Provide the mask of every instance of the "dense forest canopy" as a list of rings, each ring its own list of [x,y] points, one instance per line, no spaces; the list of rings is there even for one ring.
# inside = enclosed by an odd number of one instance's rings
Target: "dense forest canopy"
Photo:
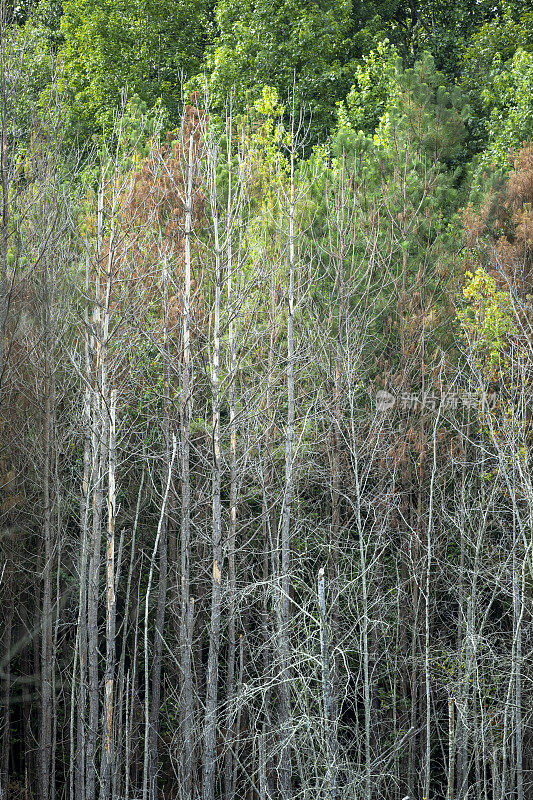
[[[0,800],[533,800],[533,143],[533,12],[528,1],[270,0],[0,0]]]

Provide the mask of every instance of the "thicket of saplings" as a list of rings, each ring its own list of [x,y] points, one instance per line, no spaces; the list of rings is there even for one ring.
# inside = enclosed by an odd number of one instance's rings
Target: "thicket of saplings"
[[[11,122],[16,81],[2,84],[0,271],[1,659],[0,792],[2,798],[265,800],[303,798],[524,800],[532,793],[532,642],[531,307],[533,148],[526,144],[506,178],[480,209],[461,211],[453,164],[466,134],[458,110],[418,75],[402,88],[378,140],[340,130],[325,147],[306,149],[306,125],[269,91],[246,114],[210,113],[207,99],[196,94],[183,110],[180,128],[169,133],[127,97],[96,151],[77,161],[52,98],[24,134]]]

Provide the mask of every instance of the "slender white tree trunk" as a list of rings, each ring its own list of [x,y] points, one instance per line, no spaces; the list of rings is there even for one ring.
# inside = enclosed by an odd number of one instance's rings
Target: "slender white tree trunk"
[[[190,593],[191,492],[190,454],[191,440],[192,396],[193,388],[191,354],[191,242],[193,229],[194,175],[194,133],[190,129],[186,157],[183,161],[185,189],[185,208],[184,253],[182,345],[183,351],[181,403],[181,531],[180,554],[181,598],[180,643],[180,659],[182,675],[181,698],[181,719],[183,750],[181,761],[181,771],[185,800],[192,800],[194,780],[193,723],[194,706],[193,699],[192,658],[192,619],[194,605]]]
[[[222,589],[222,540],[221,465],[220,405],[220,323],[222,276],[218,202],[216,177],[218,150],[214,142],[208,151],[209,189],[213,228],[214,262],[214,300],[212,329],[211,383],[212,428],[212,564],[211,603],[204,731],[203,787],[202,792],[203,800],[215,800],[217,707]]]
[[[322,682],[324,713],[324,721],[327,745],[328,765],[328,777],[329,791],[331,800],[336,800],[337,794],[337,750],[333,716],[333,704],[330,663],[325,585],[325,573],[322,567],[318,574],[318,594],[320,617]]]
[[[293,473],[294,463],[295,390],[294,377],[294,366],[295,362],[294,341],[295,280],[296,266],[295,241],[295,184],[294,167],[295,155],[291,148],[290,157],[289,237],[289,267],[287,301],[287,359],[286,376],[287,398],[287,413],[285,433],[285,475],[282,516],[280,530],[280,573],[279,650],[280,667],[279,708],[279,717],[281,741],[281,748],[279,760],[279,780],[281,800],[288,800],[291,796],[291,779],[290,680],[290,639],[289,634],[290,612],[290,563],[291,517],[294,489]]]
[[[104,711],[103,770],[101,795],[106,800],[110,794],[112,777],[115,765],[113,716],[114,710],[114,692],[116,651],[115,640],[116,615],[115,576],[115,551],[116,485],[116,403],[117,397],[116,390],[112,390],[110,394],[108,452],[108,512],[106,546],[106,655],[104,681],[105,690]]]

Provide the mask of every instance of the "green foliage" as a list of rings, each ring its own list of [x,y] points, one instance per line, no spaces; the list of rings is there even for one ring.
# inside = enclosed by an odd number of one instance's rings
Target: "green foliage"
[[[42,28],[51,51],[55,53],[63,40],[61,32],[61,19],[63,12],[63,3],[59,0],[40,0],[33,15],[33,21]]]
[[[386,40],[362,59],[355,67],[355,81],[345,101],[338,104],[339,125],[368,133],[373,133],[377,127],[381,118],[389,107],[399,92],[399,76],[401,69],[401,62],[395,47]]]
[[[265,85],[274,86],[283,100],[294,92],[298,105],[303,105],[317,134],[324,136],[331,125],[336,101],[343,95],[343,63],[346,58],[346,39],[351,29],[351,0],[329,0],[321,3],[286,0],[280,3],[272,3],[261,0],[219,0],[215,11],[219,34],[208,50],[205,62],[206,78],[198,78],[197,85],[201,89],[206,79],[215,107],[222,107],[227,97],[233,92],[237,107],[242,109],[246,107],[248,97],[257,97]]]
[[[406,64],[412,65],[424,50],[431,52],[439,69],[453,80],[460,74],[460,55],[470,36],[485,22],[503,14],[499,3],[495,3],[490,0],[443,0],[437,4],[418,2],[411,0],[385,0],[384,2],[354,3],[354,16],[363,30],[357,34],[363,40],[363,34],[367,33],[367,40],[372,39],[371,47],[366,41],[366,51],[374,48],[377,41],[387,38],[397,49]]]
[[[8,136],[13,138],[19,151],[24,150],[28,143],[28,139],[31,134],[41,93],[53,80],[54,68],[54,60],[49,50],[45,29],[29,20],[23,27],[14,26],[7,29],[4,45],[6,53],[7,71],[10,76],[7,94]],[[50,94],[50,105],[52,110],[56,103],[55,97]]]
[[[475,273],[467,272],[463,294],[468,304],[459,314],[463,334],[474,352],[478,366],[487,377],[496,377],[509,369],[509,361],[506,351],[510,337],[517,336],[517,331],[509,291],[498,291],[495,279],[482,268],[478,268]]]
[[[481,184],[484,171],[509,168],[511,164],[509,156],[512,149],[518,150],[524,141],[531,138],[533,134],[533,53],[519,48],[510,61],[503,65],[499,54],[494,58],[493,71],[482,94],[485,107],[489,114],[487,122],[488,143],[480,158],[476,178],[476,184]]]
[[[111,124],[113,113],[126,86],[152,107],[159,98],[167,109],[172,120],[176,120],[181,110],[181,92],[182,80],[198,69],[203,50],[207,10],[205,0],[196,0],[192,3],[172,0],[145,0],[141,3],[132,4],[126,0],[67,0],[60,26],[63,42],[58,54],[60,85],[69,95],[70,120],[85,134]]]
[[[282,118],[284,108],[280,103],[278,94],[275,88],[267,86],[262,89],[261,96],[253,103],[253,129],[249,141],[249,158],[259,163],[265,187],[275,190],[275,178],[286,173],[287,163],[283,156],[282,147],[290,142],[290,136],[283,127]]]
[[[371,132],[375,130],[374,143],[385,152],[389,149],[397,151],[398,146],[413,147],[433,161],[453,162],[459,154],[466,134],[463,118],[469,112],[464,95],[457,86],[450,90],[446,77],[436,69],[434,59],[430,53],[424,53],[411,69],[402,70],[394,48],[385,45],[362,62],[364,66],[358,68],[357,79],[348,96],[345,107],[340,108],[340,127]]]
[[[496,407],[491,411],[485,408],[480,396],[479,404],[481,431],[489,441],[498,441],[507,453],[508,464],[513,467],[518,461],[527,464],[530,435],[530,424],[523,414],[523,402],[525,397],[529,397],[528,367],[530,355],[530,342],[522,336],[521,325],[515,297],[507,290],[501,290],[493,276],[481,267],[474,272],[467,272],[463,295],[467,303],[458,315],[465,350],[468,354],[477,373],[478,380],[482,386],[494,384],[499,386],[499,398]],[[485,481],[494,479],[494,474],[484,472],[482,477]]]
[[[464,50],[462,57],[462,82],[465,90],[479,94],[483,91],[486,81],[492,75],[494,60],[498,55],[503,63],[512,58],[518,48],[529,50],[533,48],[533,12],[529,11],[516,20],[507,14],[503,19],[493,20],[484,24],[474,32]]]
[[[484,24],[475,31],[466,45],[462,57],[462,69],[461,84],[468,97],[472,112],[469,121],[470,153],[484,149],[490,134],[487,119],[488,112],[486,91],[512,60],[519,48],[528,52],[533,50],[533,13],[529,11],[516,18],[508,12],[503,19],[493,20]]]
[[[342,160],[357,162],[357,196],[362,215],[360,251],[357,257],[365,269],[365,249],[370,241],[375,242],[380,252],[388,254],[388,267],[393,286],[383,283],[382,275],[376,274],[376,338],[384,350],[395,338],[396,344],[391,348],[389,363],[395,364],[400,354],[400,339],[405,344],[409,337],[415,342],[424,333],[426,339],[426,355],[436,355],[443,343],[443,321],[448,315],[444,302],[444,288],[453,271],[453,261],[457,246],[459,222],[457,215],[460,195],[458,189],[461,170],[458,165],[466,134],[464,122],[465,98],[458,88],[449,89],[444,75],[436,69],[433,57],[426,52],[413,68],[396,71],[396,85],[389,90],[389,99],[373,136],[342,124],[333,138],[332,149],[337,165]],[[405,280],[406,294],[401,289],[395,309],[394,294]]]
[[[463,118],[468,110],[464,96],[458,87],[449,88],[448,82],[444,74],[436,70],[433,57],[428,53],[424,53],[414,67],[405,71],[400,77],[400,93],[391,106],[388,119],[382,120],[381,127],[386,128],[395,122],[397,129],[403,129],[409,140],[416,142],[420,152],[427,156],[434,162],[452,163],[459,156],[466,133]]]
[[[158,101],[151,110],[148,106],[136,93],[128,102],[121,128],[121,136],[122,146],[125,153],[135,153],[142,158],[148,156],[150,148],[150,141],[161,131],[163,120],[161,105]]]
[[[379,0],[363,4],[357,0],[285,1],[275,4],[262,0],[217,0],[214,8],[210,0],[195,0],[192,4],[179,0],[144,0],[133,5],[125,0],[68,0],[62,5],[55,0],[40,0],[34,16],[51,55],[57,54],[60,88],[67,93],[64,111],[75,131],[84,138],[111,124],[113,113],[126,86],[129,96],[136,94],[151,107],[159,99],[174,125],[181,110],[184,86],[207,92],[212,113],[221,110],[232,92],[236,110],[245,111],[250,98],[256,97],[265,85],[274,86],[283,100],[294,93],[297,110],[303,109],[314,142],[325,139],[334,122],[336,106],[345,98],[337,113],[343,126],[347,119],[352,128],[373,133],[395,90],[398,53],[409,66],[427,49],[446,76],[456,78],[462,66],[464,87],[472,96],[470,154],[483,143],[483,111],[479,89],[498,52],[504,60],[511,57],[519,46],[529,48],[532,13],[517,4],[507,4],[505,12],[487,1],[461,3],[449,0],[431,8],[404,0]],[[503,21],[494,24],[493,18],[503,16]]]

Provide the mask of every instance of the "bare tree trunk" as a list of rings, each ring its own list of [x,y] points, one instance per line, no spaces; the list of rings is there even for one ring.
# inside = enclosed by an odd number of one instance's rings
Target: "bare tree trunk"
[[[180,555],[181,594],[180,655],[182,675],[181,698],[181,720],[183,749],[181,761],[181,772],[185,800],[192,800],[194,774],[193,723],[194,706],[193,700],[192,655],[192,617],[194,607],[190,593],[191,490],[190,458],[192,403],[191,326],[191,246],[194,193],[194,135],[191,129],[187,146],[187,157],[185,161],[185,225],[183,293],[183,352],[181,406],[181,532]]]
[[[131,700],[132,690],[130,693],[128,688],[133,686],[129,671],[125,674],[126,653],[128,645],[129,625],[130,613],[125,613],[123,622],[121,654],[118,669],[119,697],[118,704],[118,713],[124,713],[124,742],[120,742],[124,765],[124,790],[125,798],[128,798],[129,792],[130,768],[130,723],[131,717],[130,710],[132,706]],[[137,533],[144,485],[145,473],[143,468],[138,492],[132,531],[130,558],[125,598],[125,609],[130,609],[131,589],[133,580]],[[133,650],[133,660],[135,664],[136,650],[134,645]],[[119,783],[117,774],[115,780],[115,784]],[[135,630],[134,636],[136,641],[137,631]]]
[[[9,598],[6,604],[4,627],[1,638],[2,644],[1,663],[1,697],[0,720],[0,796],[1,800],[6,800],[8,796],[9,776],[9,758],[11,742],[11,674],[12,644],[13,600]],[[6,563],[1,566],[3,587],[9,595],[12,591],[11,576],[5,576]]]
[[[430,797],[431,767],[431,683],[430,660],[430,600],[433,552],[433,522],[435,481],[437,469],[437,454],[436,433],[439,417],[438,415],[433,428],[433,458],[429,492],[429,503],[427,525],[426,550],[426,566],[424,592],[425,608],[424,630],[425,648],[424,660],[425,682],[425,720],[426,724],[425,741],[424,796]]]
[[[521,548],[520,521],[518,517],[519,511],[517,507],[516,499],[513,498],[512,547],[512,585],[513,607],[513,655],[512,672],[514,676],[514,718],[513,722],[514,734],[516,786],[516,794],[517,800],[524,800],[523,732],[522,685],[522,630],[524,611],[524,597],[526,562],[526,556],[519,562],[518,553]],[[513,487],[518,485],[517,466],[513,460],[511,478]],[[518,442],[515,442],[513,437],[513,450],[519,450]]]
[[[514,609],[516,638],[515,655],[516,664],[515,671],[516,676],[515,697],[515,734],[516,740],[515,744],[516,752],[516,784],[517,800],[524,800],[524,776],[523,753],[523,731],[524,733],[522,702],[522,624],[524,612],[524,596],[526,568],[524,559],[521,566],[521,574],[513,571],[514,578],[513,595],[515,599]]]
[[[236,330],[233,305],[233,270],[232,229],[234,218],[232,205],[233,201],[232,168],[232,120],[230,115],[228,130],[227,156],[228,166],[228,199],[226,215],[226,229],[225,233],[227,250],[227,306],[230,317],[228,327],[229,391],[229,518],[227,541],[228,573],[228,632],[226,690],[226,734],[228,741],[225,754],[224,771],[224,784],[225,800],[232,800],[233,788],[233,749],[235,745],[234,708],[235,680],[236,636],[235,607],[236,579],[235,551],[236,545],[237,510],[236,393]],[[238,293],[240,275],[240,247],[239,245],[237,270],[235,281]]]
[[[110,398],[109,419],[108,472],[108,514],[106,548],[106,655],[104,679],[105,691],[103,757],[101,796],[102,800],[108,800],[110,795],[111,781],[115,765],[113,718],[114,708],[114,690],[116,652],[115,641],[116,614],[115,577],[115,560],[116,478],[116,390],[112,390]]]
[[[454,800],[455,768],[455,703],[453,697],[449,697],[448,702],[448,770],[447,787],[446,800]]]
[[[323,567],[318,574],[318,593],[321,629],[321,651],[324,719],[328,757],[328,781],[331,800],[336,800],[337,794],[337,750],[333,716],[333,704],[329,657],[329,649],[325,591],[325,575]]]
[[[279,618],[273,625],[271,607],[272,583],[279,576],[278,527],[277,515],[273,510],[275,506],[273,451],[275,444],[275,411],[273,399],[275,352],[277,333],[277,312],[275,270],[269,268],[265,260],[265,267],[268,271],[268,324],[269,328],[266,384],[265,389],[265,440],[263,456],[261,463],[262,501],[262,536],[263,540],[262,567],[263,592],[262,601],[263,669],[266,684],[264,696],[265,716],[262,733],[263,743],[265,782],[264,787],[270,798],[274,796],[276,789],[274,738],[274,714],[272,710],[272,685],[275,679],[273,654],[275,639],[278,635],[275,625],[279,626]],[[274,601],[275,612],[279,615],[279,603],[275,596]],[[265,235],[264,246],[268,254],[267,240]]]
[[[80,536],[78,612],[78,628],[77,632],[79,659],[79,676],[76,709],[76,756],[74,765],[75,781],[75,800],[85,800],[86,756],[88,659],[87,618],[87,568],[91,514],[90,499],[92,461],[91,456],[92,443],[91,424],[91,389],[93,377],[93,338],[90,331],[88,309],[86,304],[84,311],[84,334],[85,386],[83,397],[82,421],[84,437],[83,471],[80,504]],[[89,260],[87,256],[86,265],[85,291],[87,298],[89,291]]]
[[[61,598],[62,593],[61,578],[62,548],[62,538],[60,533],[62,530],[60,514],[61,498],[56,495],[56,502],[58,510],[56,517],[57,545],[56,589],[55,600],[55,607],[56,611],[55,618],[52,651],[54,655],[52,662],[52,740],[51,755],[50,798],[56,798],[57,773],[56,766],[58,748],[57,675],[55,655],[58,651],[58,644],[60,624]],[[57,452],[56,455],[56,471],[54,483],[57,491],[59,486],[57,470]],[[68,702],[65,709],[65,715],[68,716]]]
[[[102,315],[102,294],[100,286],[100,274],[102,266],[104,185],[102,177],[98,192],[96,259],[96,305],[93,316],[95,355],[95,372],[92,395],[93,401],[92,426],[93,431],[92,462],[93,485],[92,490],[92,528],[88,574],[87,625],[88,653],[89,712],[86,748],[86,800],[96,800],[96,760],[99,725],[99,690],[98,617],[100,570],[101,536],[104,472],[107,460],[107,440],[105,418],[107,410],[104,404],[105,391],[104,382],[105,367],[104,360],[105,348]]]
[[[167,511],[162,521],[159,548],[159,573],[158,596],[152,665],[152,703],[150,715],[150,758],[149,777],[150,787],[149,792],[152,800],[157,800],[158,794],[157,774],[158,770],[159,720],[160,714],[162,655],[167,594],[168,570],[168,532],[169,516]],[[165,446],[165,470],[167,474],[172,455],[170,443],[170,386],[169,363],[170,357],[169,344],[168,289],[169,283],[168,266],[164,255],[163,260],[163,269],[164,313],[163,330],[164,340],[163,344],[164,372],[163,378],[164,386],[164,406],[163,431]],[[171,482],[170,491],[172,495],[173,490]]]
[[[1,112],[0,149],[0,178],[2,194],[2,212],[0,236],[0,398],[2,397],[5,371],[6,349],[5,339],[9,300],[8,257],[8,242],[10,222],[9,196],[8,129],[8,97],[6,52],[5,47],[6,25],[7,25],[5,0],[2,0],[0,7],[0,92]]]
[[[212,324],[213,332],[211,371],[212,441],[212,565],[211,606],[204,731],[204,750],[202,800],[215,800],[217,710],[222,588],[222,517],[221,492],[220,402],[220,321],[222,277],[216,176],[217,164],[217,146],[213,143],[208,154],[209,164],[209,190],[213,223],[214,249],[214,273],[215,293]]]
[[[358,473],[359,469],[358,460],[355,465],[356,496],[358,527],[361,592],[362,617],[361,622],[362,655],[363,667],[363,692],[365,737],[364,741],[365,783],[365,800],[371,800],[372,794],[371,767],[372,761],[371,738],[371,697],[370,676],[369,633],[368,629],[370,613],[368,599],[368,568],[366,546],[360,512],[361,504],[360,486]]]
[[[52,727],[52,672],[53,668],[52,625],[52,563],[54,552],[52,524],[51,473],[52,451],[52,430],[50,348],[51,344],[49,326],[48,291],[45,265],[43,274],[44,342],[44,414],[43,425],[44,447],[43,482],[43,537],[44,541],[42,639],[41,674],[41,723],[39,748],[40,752],[40,787],[42,800],[54,800],[50,796],[51,781]]]
[[[290,610],[290,566],[291,514],[294,492],[293,477],[294,455],[295,396],[294,379],[294,321],[296,260],[295,249],[295,182],[294,169],[295,153],[291,149],[290,156],[289,240],[289,281],[287,297],[287,363],[286,374],[287,396],[287,416],[285,434],[285,477],[282,516],[280,530],[280,559],[279,636],[280,679],[279,694],[279,718],[281,741],[281,747],[279,763],[279,783],[282,800],[288,800],[291,795],[291,784],[290,677],[290,645],[289,632]]]
[[[334,409],[332,459],[332,549],[333,573],[336,581],[340,581],[341,496],[341,457],[342,435],[342,417],[343,357],[345,314],[345,282],[344,278],[345,240],[345,211],[347,199],[345,193],[346,166],[344,153],[340,175],[340,186],[336,187],[337,193],[334,223],[336,230],[336,242],[335,265],[336,269],[335,282],[338,294],[338,327],[335,357],[333,399]],[[332,664],[333,674],[332,678],[333,704],[334,714],[338,713],[338,670],[334,659]],[[334,602],[331,615],[333,639],[338,641],[338,604]]]
[[[143,794],[143,800],[147,800],[153,790],[149,788],[150,772],[150,726],[151,716],[149,706],[150,701],[149,692],[149,646],[148,627],[149,605],[155,560],[159,550],[162,532],[167,516],[167,507],[172,481],[172,477],[177,448],[177,440],[173,436],[173,445],[171,457],[168,466],[168,472],[166,484],[162,500],[161,508],[153,552],[151,557],[145,601],[144,626],[144,662],[145,678],[144,715],[145,719],[144,734]]]

